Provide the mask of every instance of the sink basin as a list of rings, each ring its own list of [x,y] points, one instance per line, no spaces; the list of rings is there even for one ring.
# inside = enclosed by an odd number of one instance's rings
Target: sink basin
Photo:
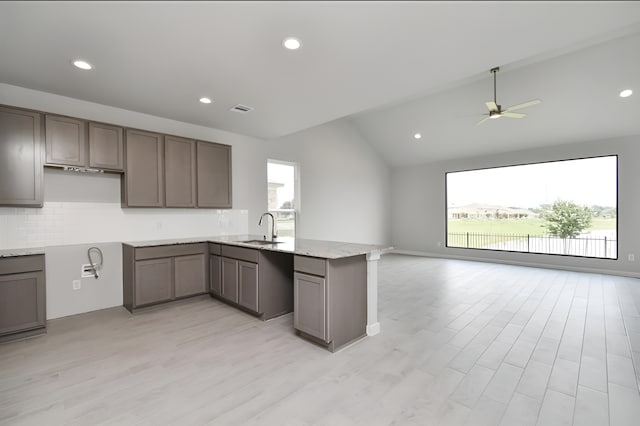
[[[284,241],[279,241],[259,240],[248,240],[246,241],[240,241],[238,242],[249,244],[269,245],[274,244],[278,244],[283,242]]]

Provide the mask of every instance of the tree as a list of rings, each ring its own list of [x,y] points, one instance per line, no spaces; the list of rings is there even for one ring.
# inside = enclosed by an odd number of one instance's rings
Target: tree
[[[588,206],[580,206],[572,202],[559,200],[554,203],[545,209],[540,216],[547,222],[543,225],[551,235],[562,238],[576,238],[581,232],[590,227],[593,215],[593,211]]]

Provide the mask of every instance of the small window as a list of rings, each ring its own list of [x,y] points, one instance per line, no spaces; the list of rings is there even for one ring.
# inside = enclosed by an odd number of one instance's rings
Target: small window
[[[268,211],[271,212],[276,220],[277,235],[280,237],[295,237],[296,223],[296,213],[299,208],[299,204],[297,194],[297,164],[274,160],[268,160],[267,168],[268,176]]]

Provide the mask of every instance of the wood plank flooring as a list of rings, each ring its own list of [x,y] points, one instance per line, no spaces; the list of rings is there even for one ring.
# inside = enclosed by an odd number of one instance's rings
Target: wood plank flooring
[[[379,316],[383,332],[334,354],[300,339],[293,333],[291,314],[265,323],[205,296],[131,315],[122,307],[50,321],[48,335],[0,346],[0,425],[204,425],[412,425],[533,426],[576,425],[637,426],[640,422],[640,396],[638,384],[640,357],[640,279],[462,261],[387,255],[379,263]]]

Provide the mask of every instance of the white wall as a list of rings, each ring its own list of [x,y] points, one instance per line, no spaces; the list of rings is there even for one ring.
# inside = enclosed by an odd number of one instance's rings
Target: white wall
[[[396,168],[392,170],[392,244],[398,249],[419,254],[493,261],[619,274],[623,275],[640,276],[640,261],[628,262],[628,253],[634,253],[640,260],[640,227],[638,223],[640,216],[640,192],[637,188],[640,178],[638,163],[640,156],[640,135],[608,140],[602,140],[501,154],[497,155],[433,163],[419,166]],[[480,168],[613,154],[618,154],[618,260],[581,258],[523,253],[514,253],[447,248],[437,244],[445,241],[446,208],[445,203],[445,172]]]
[[[344,119],[335,121],[274,140],[268,142],[268,158],[298,163],[300,168],[301,201],[297,227],[297,236],[303,238],[377,244],[384,244],[390,241],[389,225],[390,203],[390,177],[389,168],[376,151],[362,137],[349,120]]]

